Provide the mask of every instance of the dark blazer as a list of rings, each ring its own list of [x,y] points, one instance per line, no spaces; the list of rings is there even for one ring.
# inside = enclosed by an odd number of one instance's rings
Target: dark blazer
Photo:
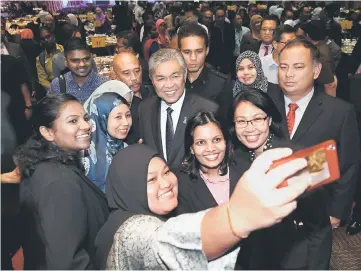
[[[253,232],[243,243],[238,257],[236,269],[257,269],[261,270],[280,269],[306,269],[308,265],[307,261],[308,251],[308,243],[305,231],[302,225],[304,222],[302,217],[297,210],[285,218],[279,223],[271,227]],[[300,148],[294,145],[286,139],[281,138],[274,136],[272,142],[272,148],[287,147],[293,149],[294,151]],[[235,157],[242,157],[250,161],[251,155],[246,151],[239,149],[235,151]],[[298,208],[301,207],[299,203]]]
[[[331,252],[332,240],[332,234],[328,216],[331,216],[342,219],[347,219],[350,213],[353,195],[356,183],[360,157],[359,154],[359,138],[355,111],[351,105],[337,98],[332,97],[316,89],[315,92],[304,114],[295,134],[292,139],[292,143],[304,147],[308,147],[322,142],[326,140],[333,139],[337,142],[341,177],[338,181],[323,188],[316,190],[313,196],[306,201],[311,212],[307,212],[308,221],[306,229],[309,235],[313,235],[314,240],[319,240],[312,245],[312,250],[309,262],[309,268],[314,269],[327,269],[329,262]],[[277,85],[269,84],[268,93],[278,108],[284,120],[283,125],[284,134],[290,139],[288,135],[285,108],[285,104],[283,92]],[[326,214],[322,211],[322,207],[328,209]]]
[[[342,219],[346,219],[350,213],[352,200],[351,200],[354,190],[354,186],[357,180],[358,164],[360,160],[359,153],[359,136],[357,128],[357,123],[355,111],[352,105],[337,98],[332,97],[315,89],[315,93],[310,101],[294,136],[291,141],[295,144],[306,147],[314,145],[333,138],[337,143],[341,178],[336,183],[326,186],[332,195],[329,202],[329,215]],[[268,93],[277,106],[282,115],[284,120],[286,120],[285,106],[284,97],[282,91],[273,87],[269,88]],[[288,135],[286,121],[284,122],[283,128],[286,135]]]
[[[206,111],[217,112],[218,108],[217,104],[195,94],[186,91],[185,96],[173,141],[172,150],[167,162],[169,166],[173,169],[179,168],[184,157],[185,152],[184,149],[184,136],[187,120],[188,120],[199,111]],[[157,96],[152,96],[142,101],[139,107],[139,126],[140,136],[143,140],[143,143],[158,151],[162,156],[163,154],[160,125],[160,117],[161,99]]]
[[[23,67],[25,67],[26,73],[24,76],[27,80],[25,81],[31,82],[32,80],[32,76],[31,67],[27,58],[22,48],[19,44],[14,43],[4,40],[5,47],[7,48],[9,55],[13,56],[14,57],[23,63]]]
[[[23,50],[29,62],[31,68],[32,76],[35,78],[37,78],[36,59],[39,54],[40,54],[41,50],[40,45],[35,41],[31,39],[22,39],[20,43],[21,47]]]
[[[240,46],[240,53],[242,53],[245,51],[249,50],[254,52],[258,54],[260,49],[260,47],[262,43],[262,41],[253,39],[251,33],[248,34],[250,35],[245,35],[242,40]]]
[[[142,68],[142,78],[143,84],[146,83],[151,84],[151,81],[149,75],[149,71],[148,62],[144,60],[145,59],[141,57],[140,55],[138,59],[140,64]]]
[[[132,126],[130,130],[126,139],[126,141],[130,146],[130,144],[134,144],[138,142],[140,137],[139,132],[139,115],[138,117],[139,110],[139,106],[142,101],[143,100],[138,97],[134,96],[132,102],[131,107],[132,125]]]
[[[108,217],[108,208],[105,194],[90,181],[74,166],[68,166],[55,162],[44,162],[37,165],[33,174],[30,178],[22,181],[20,185],[21,193],[21,213],[23,220],[23,232],[24,269],[94,269],[94,243],[97,233]]]
[[[192,213],[197,212],[218,206],[218,205],[212,194],[203,179],[199,175],[196,179],[192,179],[188,174],[179,169],[178,168],[175,172],[178,178],[178,206],[176,210],[176,216],[185,213]],[[239,157],[235,157],[233,161],[229,165],[230,192],[230,196],[232,194],[239,179],[250,166],[251,164],[250,160],[246,159],[244,155]]]
[[[230,66],[233,54],[235,47],[235,31],[233,26],[229,23],[225,22],[224,25],[223,31],[213,23],[210,28],[211,36],[210,38],[209,53],[207,57],[207,62],[216,67],[220,67],[220,71],[223,73],[228,73],[230,70],[231,66]]]
[[[197,79],[191,83],[187,77],[186,86],[187,90],[217,103],[220,107],[219,112],[225,119],[227,116],[229,106],[230,107],[233,100],[233,88],[231,83],[228,79],[228,76],[221,73],[214,69],[210,68],[208,64],[206,64]]]

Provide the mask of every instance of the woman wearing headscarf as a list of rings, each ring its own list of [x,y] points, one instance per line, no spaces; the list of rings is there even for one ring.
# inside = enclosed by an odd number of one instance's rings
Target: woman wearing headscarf
[[[148,40],[145,44],[144,48],[145,52],[145,56],[147,53],[148,60],[151,56],[151,55],[160,49],[165,48],[169,48],[171,39],[167,29],[166,22],[162,19],[158,19],[156,22],[156,29],[158,36],[157,38],[150,40]],[[149,55],[148,52],[148,47],[149,49]]]
[[[252,34],[252,38],[256,40],[261,40],[260,32],[261,28],[262,16],[261,16],[257,14],[251,17],[250,24],[250,29]]]
[[[78,20],[77,18],[74,14],[70,13],[68,15],[67,13],[66,20],[67,22],[72,25],[77,26],[78,26]]]
[[[127,85],[122,82],[118,80],[111,80],[104,83],[96,89],[84,104],[84,107],[86,110],[93,101],[104,93],[111,92],[116,93],[123,97],[128,103],[130,107],[133,124],[126,139],[127,144],[132,144],[137,142],[139,137],[138,125],[137,120],[138,122],[138,108],[141,101],[138,97],[134,97],[134,93]]]
[[[240,47],[240,52],[243,52],[252,48],[257,47],[258,43],[262,42],[261,41],[260,31],[261,29],[262,16],[261,16],[257,14],[251,17],[250,26],[250,32],[246,33],[242,39]]]
[[[90,121],[92,125],[91,143],[86,155],[83,159],[83,163],[85,171],[85,175],[105,193],[106,179],[109,167],[115,154],[127,146],[125,140],[132,125],[132,120],[128,103],[123,97],[116,93],[107,92],[94,99],[88,106],[86,110],[90,117]]]
[[[273,225],[276,221],[275,215],[264,201],[261,202],[259,197],[267,197],[267,200],[275,200],[280,197],[275,188],[285,177],[280,175],[289,176],[307,165],[306,161],[299,163],[293,168],[289,165],[282,168],[282,174],[275,174],[274,170],[264,174],[273,160],[289,154],[289,150],[281,150],[265,153],[262,158],[256,160],[249,170],[238,182],[229,202],[220,206],[193,214],[185,214],[166,220],[172,210],[177,207],[178,183],[177,177],[171,172],[162,158],[153,150],[142,144],[135,144],[124,149],[115,156],[108,172],[106,191],[109,206],[112,212],[108,220],[99,232],[95,241],[96,251],[96,268],[103,269],[131,270],[214,269],[234,269],[239,247],[234,248],[248,233],[261,228]],[[299,180],[300,192],[293,191],[297,196],[309,186],[305,180]],[[288,214],[293,208],[288,211],[284,210],[281,217]],[[271,183],[276,185],[265,186],[261,184]],[[272,181],[272,172],[277,179]]]
[[[95,14],[96,12],[95,19],[95,23],[94,21],[95,27],[95,32],[105,34],[109,32],[110,26],[107,21],[106,18],[106,16],[103,11],[100,7],[96,7]]]
[[[32,30],[26,28],[21,32],[20,37],[21,39],[20,44],[29,62],[31,69],[32,75],[34,78],[38,78],[36,66],[36,57],[40,54],[41,50],[40,45],[34,40],[34,36]]]
[[[267,92],[268,84],[267,78],[265,76],[262,67],[261,61],[257,53],[250,51],[245,51],[239,55],[236,61],[236,69],[237,79],[233,89],[233,96],[236,96],[239,92],[243,91],[248,87],[254,88],[264,91],[262,92]]]

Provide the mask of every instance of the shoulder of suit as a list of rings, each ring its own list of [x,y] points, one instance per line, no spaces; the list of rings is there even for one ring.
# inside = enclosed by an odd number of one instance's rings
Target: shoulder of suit
[[[208,70],[210,75],[212,75],[216,78],[223,79],[221,80],[226,81],[228,80],[228,76],[218,71],[211,67],[207,66]]]
[[[339,98],[331,96],[323,92],[321,92],[318,94],[321,99],[325,105],[328,105],[325,107],[330,109],[330,110],[339,112],[342,111],[348,111],[353,109],[353,105],[350,103]]]
[[[158,98],[158,96],[154,95],[156,96],[150,96],[140,102],[139,107],[142,108],[148,108],[152,106],[157,102]]]
[[[199,105],[203,107],[202,108],[206,109],[205,107],[209,108],[210,110],[217,109],[218,107],[217,103],[213,102],[213,101],[203,97],[199,95],[194,93],[190,93],[195,100],[197,100],[198,103],[199,101]]]

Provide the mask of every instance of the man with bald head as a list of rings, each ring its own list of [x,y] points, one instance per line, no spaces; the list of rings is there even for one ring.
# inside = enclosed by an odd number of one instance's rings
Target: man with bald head
[[[149,96],[154,94],[154,91],[151,85],[143,84],[142,75],[142,67],[139,60],[133,52],[124,51],[117,54],[114,58],[113,63],[113,67],[117,80],[121,81],[127,85],[133,92],[135,97],[137,97],[140,99],[144,99]]]

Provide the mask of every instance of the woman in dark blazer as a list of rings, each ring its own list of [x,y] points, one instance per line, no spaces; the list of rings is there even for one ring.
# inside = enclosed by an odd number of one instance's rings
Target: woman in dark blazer
[[[229,120],[233,120],[230,126],[230,132],[235,145],[235,157],[239,159],[240,157],[252,161],[266,150],[274,148],[285,147],[296,149],[290,142],[285,139],[281,128],[282,118],[275,105],[268,95],[257,89],[249,89],[237,94],[234,99],[229,114]],[[299,208],[286,218],[280,223],[269,228],[252,233],[243,245],[237,262],[241,268],[250,269],[300,269],[307,268],[307,257],[308,249],[303,224],[302,215],[299,214],[300,204]]]
[[[22,224],[24,263],[24,269],[94,269],[94,256],[95,252],[94,243],[97,233],[108,217],[108,207],[104,193],[83,175],[78,155],[80,151],[89,148],[91,129],[88,117],[83,107],[72,95],[64,94],[44,97],[36,106],[33,113],[34,134],[18,151],[16,155],[22,178],[20,185],[20,213],[23,220]]]
[[[220,205],[227,202],[241,176],[249,167],[251,163],[242,157],[235,160],[232,157],[232,146],[225,123],[220,121],[210,112],[200,112],[188,121],[185,134],[185,159],[181,169],[176,172],[179,180],[178,205],[176,210],[177,214],[196,212]]]

